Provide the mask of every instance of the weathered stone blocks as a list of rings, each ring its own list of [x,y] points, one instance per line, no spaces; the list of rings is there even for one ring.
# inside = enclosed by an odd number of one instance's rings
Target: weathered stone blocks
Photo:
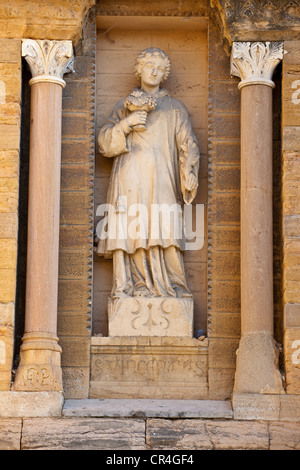
[[[209,450],[243,450],[268,449],[269,440],[267,423],[251,422],[246,423],[229,421],[213,420],[175,420],[152,419],[148,420],[146,441],[150,448],[155,449],[164,449],[168,448],[185,450],[186,449]]]
[[[22,425],[22,421],[21,418],[17,418],[7,419],[0,418],[0,450],[20,450],[20,441]]]
[[[0,418],[0,450],[110,450],[114,451],[139,450],[149,450],[154,452],[160,450],[299,450],[300,436],[300,423],[275,421],[269,422],[263,422],[211,419],[194,419],[124,418],[70,417],[66,418]]]
[[[100,421],[94,418],[54,419],[49,418],[47,419],[28,419],[24,420],[22,444],[22,450],[28,449],[41,450],[143,450],[145,447],[145,423],[143,419],[105,419]]]

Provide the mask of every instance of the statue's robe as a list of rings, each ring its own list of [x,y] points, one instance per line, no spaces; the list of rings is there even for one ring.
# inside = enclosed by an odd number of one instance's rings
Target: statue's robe
[[[182,256],[185,246],[182,203],[190,204],[196,195],[197,187],[190,191],[186,187],[190,173],[198,177],[199,161],[199,151],[188,113],[183,103],[175,99],[165,90],[161,89],[154,96],[157,102],[157,107],[147,114],[146,131],[131,130],[125,118],[129,113],[124,106],[125,98],[117,103],[108,121],[100,130],[98,140],[100,153],[106,157],[115,157],[107,196],[108,210],[107,224],[103,223],[96,252],[100,255],[108,256],[114,254],[114,284],[112,294],[122,292],[128,295],[156,295],[179,296],[190,295],[185,279]],[[171,223],[167,214],[169,208]]]

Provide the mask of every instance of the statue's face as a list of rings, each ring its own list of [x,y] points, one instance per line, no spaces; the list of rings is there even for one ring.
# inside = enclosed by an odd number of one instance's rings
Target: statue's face
[[[140,66],[141,82],[142,85],[152,86],[154,87],[160,84],[164,76],[166,67],[166,61],[162,57],[153,55],[145,58],[145,62]]]

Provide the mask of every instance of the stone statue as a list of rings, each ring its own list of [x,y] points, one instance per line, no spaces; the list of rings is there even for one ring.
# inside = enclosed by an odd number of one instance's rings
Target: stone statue
[[[135,72],[140,81],[140,88],[136,88],[126,97],[117,103],[108,121],[101,129],[98,136],[99,152],[106,157],[115,157],[108,192],[108,207],[107,224],[102,227],[96,252],[100,255],[113,257],[113,286],[110,299],[142,298],[180,299],[193,297],[186,283],[183,261],[183,255],[185,244],[182,228],[182,205],[191,203],[195,197],[198,185],[199,151],[188,113],[183,103],[171,97],[168,91],[159,87],[170,72],[170,59],[161,49],[149,48],[141,52],[136,59]],[[172,208],[172,222],[162,208]]]

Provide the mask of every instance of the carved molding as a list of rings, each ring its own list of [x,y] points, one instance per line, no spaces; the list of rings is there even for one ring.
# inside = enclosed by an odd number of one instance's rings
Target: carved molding
[[[226,49],[231,46],[233,41],[238,41],[245,40],[249,41],[272,40],[291,40],[298,37],[300,29],[300,0],[243,0],[239,1],[229,0],[210,0],[210,5],[217,20],[218,25],[222,33],[225,42],[227,42]]]
[[[143,0],[142,4],[132,0],[124,0],[121,2],[117,0],[100,0],[96,1],[97,15],[110,16],[156,16],[160,17],[167,16],[175,17],[206,16],[209,14],[209,2],[206,0],[186,0],[183,2],[169,2],[167,7],[159,0]]]
[[[214,8],[219,5],[224,11],[226,18],[230,19],[237,16],[246,18],[250,21],[256,19],[262,15],[266,16],[271,12],[275,14],[283,13],[287,15],[299,15],[300,11],[300,0],[243,0],[239,1],[231,0],[211,0],[211,4]]]
[[[234,42],[232,47],[231,60],[231,75],[239,77],[241,81],[239,84],[239,88],[252,84],[262,84],[274,87],[274,83],[272,80],[273,73],[276,67],[283,57],[283,42],[268,42],[264,43],[260,42]]]
[[[63,74],[73,71],[73,63],[74,59],[73,52],[72,41],[61,41],[39,40],[26,39],[22,41],[22,55],[26,60],[29,65],[33,77],[30,81],[30,85],[38,81],[44,81],[53,82],[65,87],[65,83],[63,79]]]

